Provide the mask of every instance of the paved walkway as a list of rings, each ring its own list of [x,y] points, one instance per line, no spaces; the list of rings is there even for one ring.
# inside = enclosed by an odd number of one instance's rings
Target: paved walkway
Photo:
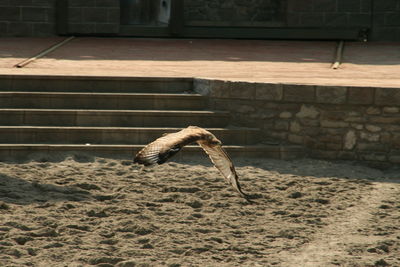
[[[176,39],[107,38],[76,38],[53,52],[21,69],[13,68],[15,64],[40,52],[64,39],[60,37],[52,38],[0,38],[0,74],[69,75],[124,76],[181,77],[199,77],[220,79],[265,82],[301,83],[306,84],[400,87],[400,43],[346,43],[342,65],[337,71],[330,68],[335,56],[336,42],[248,40]]]

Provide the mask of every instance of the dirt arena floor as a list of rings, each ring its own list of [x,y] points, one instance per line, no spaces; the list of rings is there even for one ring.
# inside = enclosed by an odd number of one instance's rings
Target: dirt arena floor
[[[400,266],[400,171],[395,169],[383,171],[349,163],[337,163],[307,159],[291,161],[239,159],[235,161],[244,191],[250,193],[256,204],[250,204],[240,197],[223,179],[215,168],[204,158],[169,163],[154,168],[142,169],[127,160],[96,158],[81,155],[68,157],[60,161],[50,161],[42,156],[25,163],[0,163],[0,266],[176,266],[325,266]]]

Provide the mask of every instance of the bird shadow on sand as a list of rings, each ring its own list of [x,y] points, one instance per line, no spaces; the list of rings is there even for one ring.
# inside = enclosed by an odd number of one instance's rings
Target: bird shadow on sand
[[[15,177],[0,173],[0,202],[22,205],[26,205],[34,203],[40,203],[64,201],[83,201],[93,198],[90,192],[76,186],[66,186],[42,183],[27,181],[18,177]]]

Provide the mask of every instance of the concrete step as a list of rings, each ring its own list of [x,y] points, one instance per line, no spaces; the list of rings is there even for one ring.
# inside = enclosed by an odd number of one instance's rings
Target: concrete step
[[[0,75],[0,91],[20,91],[73,92],[96,92],[129,93],[179,93],[192,90],[193,86],[193,79],[189,78],[173,78],[151,77],[107,77],[85,76],[65,76],[31,75]]]
[[[0,125],[5,126],[82,126],[105,127],[185,127],[192,125],[203,127],[226,127],[229,123],[229,113],[224,111],[176,111],[154,110],[79,110],[57,109],[0,109]]]
[[[133,109],[147,110],[152,109],[161,110],[165,109],[170,110],[201,110],[205,108],[206,102],[206,98],[197,94],[155,94],[133,93],[76,93],[64,92],[0,92],[0,108],[19,108],[42,109],[94,109],[135,110]]]
[[[13,160],[30,160],[33,158],[44,161],[52,161],[62,160],[65,156],[76,155],[83,160],[85,155],[92,156],[97,156],[117,158],[123,158],[132,159],[137,152],[145,146],[143,145],[66,145],[44,144],[0,144],[0,158],[2,161]],[[224,147],[230,157],[234,158],[238,157],[243,158],[269,158],[286,160],[300,158],[304,156],[304,152],[303,147],[291,145],[260,145],[238,146],[228,145]],[[173,158],[178,159],[183,159],[192,156],[202,156],[206,157],[204,153],[199,146],[187,146]]]
[[[179,131],[182,128],[145,128],[141,127],[129,128],[103,127],[49,127],[27,126],[0,126],[0,142],[5,144],[9,143],[22,144],[24,143],[55,144],[122,144],[127,145],[146,144],[153,141],[157,138],[161,137],[163,133],[170,133]],[[250,128],[236,128],[232,129],[226,128],[208,128],[208,130],[214,134],[225,144],[246,145],[259,143],[260,132],[258,129]]]

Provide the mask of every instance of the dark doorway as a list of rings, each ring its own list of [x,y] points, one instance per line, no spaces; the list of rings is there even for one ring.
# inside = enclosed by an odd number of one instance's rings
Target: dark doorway
[[[170,18],[171,0],[121,0],[121,25],[131,25],[155,27],[168,27]]]

